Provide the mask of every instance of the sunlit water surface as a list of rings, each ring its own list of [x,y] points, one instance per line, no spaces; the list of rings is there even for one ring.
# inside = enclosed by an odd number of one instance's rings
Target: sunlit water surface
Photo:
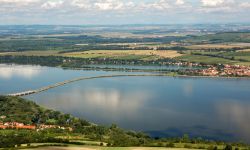
[[[193,137],[201,137],[214,139],[240,141],[250,142],[250,80],[244,79],[194,78],[155,77],[154,77],[121,77],[117,78],[111,78],[88,80],[81,81],[73,83],[44,92],[25,97],[45,107],[62,111],[90,121],[98,124],[109,125],[113,123],[118,124],[121,128],[147,132],[154,136],[162,136],[166,137],[175,136],[180,136],[186,133]],[[8,65],[0,64],[0,94],[6,94],[35,89],[65,80],[85,76],[94,76],[112,74],[129,74],[124,72],[87,71],[81,70],[65,70],[58,68],[35,66]]]

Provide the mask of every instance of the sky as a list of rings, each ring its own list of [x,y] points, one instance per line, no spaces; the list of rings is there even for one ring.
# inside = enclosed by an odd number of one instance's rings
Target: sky
[[[0,24],[3,25],[16,24],[14,25],[23,24],[44,24],[48,25],[52,24],[59,25],[87,25],[92,24],[103,25],[107,24],[111,25],[122,24],[205,24],[209,23],[213,24],[218,23],[250,23],[250,0],[0,0]]]

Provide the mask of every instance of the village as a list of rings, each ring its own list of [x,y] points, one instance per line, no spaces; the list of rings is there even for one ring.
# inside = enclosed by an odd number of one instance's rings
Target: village
[[[250,77],[250,68],[249,66],[233,65],[223,65],[223,67],[221,68],[213,66],[208,67],[210,68],[204,69],[203,69],[197,72],[199,74],[203,76],[228,76],[233,77],[231,76],[236,77]]]
[[[70,127],[66,127],[55,125],[47,125],[43,124],[37,125],[25,125],[24,123],[14,122],[4,122],[6,123],[0,122],[0,129],[24,129],[35,130],[39,131],[47,129],[58,129],[72,131],[74,130]]]
[[[190,67],[190,68],[185,70],[182,74],[189,75],[199,76],[203,76],[226,77],[250,77],[250,66],[238,65],[220,64],[212,65],[196,63],[186,62],[166,62],[161,65],[173,65],[177,66]],[[196,69],[192,69],[191,67],[196,67]]]
[[[70,127],[66,127],[57,125],[53,125],[39,124],[34,124],[32,125],[28,124],[26,125],[23,123],[13,121],[11,122],[1,122],[0,120],[0,129],[23,129],[34,130],[39,131],[47,129],[58,129],[72,131],[74,130]],[[4,118],[7,116],[1,116],[0,118]]]

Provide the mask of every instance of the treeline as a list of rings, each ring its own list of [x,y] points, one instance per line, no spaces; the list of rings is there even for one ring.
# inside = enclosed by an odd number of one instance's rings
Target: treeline
[[[47,38],[53,38],[62,39],[68,41],[78,41],[82,43],[138,43],[151,42],[155,42],[168,43],[172,41],[180,41],[184,39],[185,39],[185,37],[167,36],[162,37],[148,38],[149,37],[145,38],[111,38],[99,36],[91,36],[85,35],[82,35],[78,36],[68,36],[50,37],[44,37]]]
[[[16,56],[7,55],[3,56],[0,56],[0,63],[7,63],[26,64],[30,64],[46,66],[53,66],[51,67],[58,66],[67,67],[78,68],[83,67],[87,65],[94,64],[99,64],[106,65],[104,64],[121,65],[163,65],[167,63],[174,63],[179,62],[178,60],[169,58],[162,59],[151,61],[147,61],[135,59],[124,60],[120,59],[102,58],[77,58],[71,57],[51,56]]]
[[[25,64],[29,64],[45,66],[49,66],[53,67],[62,65],[64,60],[64,58],[63,57],[51,56],[14,56],[8,55],[6,56],[0,56],[0,63],[8,63]],[[66,57],[65,59],[67,59]]]
[[[76,49],[80,49],[73,44],[77,44],[77,41],[74,42],[70,41],[63,41],[52,39],[38,39],[32,38],[34,39],[19,39],[1,40],[0,43],[0,51],[30,51],[35,50],[33,51],[40,50],[65,50]]]
[[[146,38],[108,38],[100,36],[95,36],[81,35],[79,36],[60,36],[50,37],[52,36],[40,38],[41,37],[23,37],[11,38],[7,40],[1,40],[0,43],[0,51],[28,51],[35,50],[33,51],[40,50],[56,50],[60,51],[69,50],[94,50],[105,49],[109,50],[120,49],[125,49],[129,50],[130,49],[127,45],[126,43],[141,43],[150,42],[169,43],[172,41],[180,41],[183,39],[180,37],[168,37]],[[102,44],[106,44],[108,43],[124,43],[125,46],[114,45],[110,45],[104,46],[106,45],[99,45]],[[79,44],[87,44],[89,45],[82,46],[76,45]],[[141,47],[139,48],[146,49],[148,48],[147,47]]]

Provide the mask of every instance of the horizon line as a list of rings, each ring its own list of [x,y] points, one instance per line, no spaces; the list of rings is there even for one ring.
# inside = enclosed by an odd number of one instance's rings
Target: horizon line
[[[161,23],[157,24],[147,23],[149,24],[145,23],[133,23],[129,24],[131,23],[125,24],[0,24],[0,26],[123,26],[136,25],[140,26],[138,25],[149,25],[156,26],[173,25],[250,25],[250,22],[237,22],[239,23],[235,22],[236,23],[231,22],[233,23],[167,23],[165,24]]]

